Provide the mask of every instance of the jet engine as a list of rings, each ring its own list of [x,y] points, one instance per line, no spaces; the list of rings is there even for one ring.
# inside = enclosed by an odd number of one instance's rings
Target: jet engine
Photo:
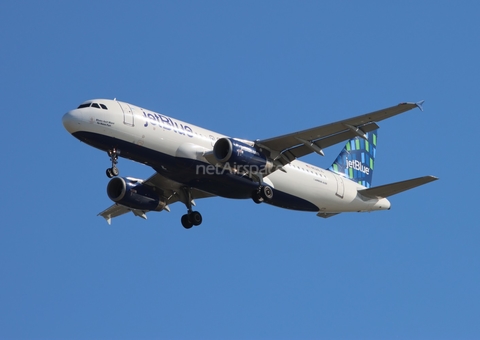
[[[146,211],[160,211],[164,209],[166,205],[166,201],[159,196],[152,187],[143,184],[143,181],[131,178],[115,177],[110,180],[107,186],[107,193],[110,199],[115,202],[133,209],[136,209]]]
[[[213,148],[213,153],[216,159],[219,163],[228,164],[232,167],[246,171],[253,174],[261,172],[265,174],[270,173],[272,166],[272,162],[268,160],[266,156],[258,151],[251,145],[233,138],[219,138],[216,142]]]

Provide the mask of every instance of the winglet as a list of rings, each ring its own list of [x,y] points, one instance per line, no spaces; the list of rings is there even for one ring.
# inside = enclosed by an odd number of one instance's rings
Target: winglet
[[[414,104],[423,112],[423,110],[424,112],[423,107],[424,100],[422,100]]]
[[[105,217],[104,218],[109,225],[111,225],[111,215],[106,215],[101,217]]]

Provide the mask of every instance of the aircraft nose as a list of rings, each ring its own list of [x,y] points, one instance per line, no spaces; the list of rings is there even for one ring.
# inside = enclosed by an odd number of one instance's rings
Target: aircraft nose
[[[72,133],[77,132],[82,122],[82,113],[77,109],[70,111],[63,115],[62,122],[65,128],[69,133]]]

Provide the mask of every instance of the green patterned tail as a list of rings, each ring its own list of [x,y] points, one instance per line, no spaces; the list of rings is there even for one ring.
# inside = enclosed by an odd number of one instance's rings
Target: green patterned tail
[[[362,185],[368,188],[371,188],[374,166],[374,161],[376,152],[378,129],[365,134],[367,139],[356,137],[350,140],[346,143],[345,147],[331,166],[329,170],[341,175]]]

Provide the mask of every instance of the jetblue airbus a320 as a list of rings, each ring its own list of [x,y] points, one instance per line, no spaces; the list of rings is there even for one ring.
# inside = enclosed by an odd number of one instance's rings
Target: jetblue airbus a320
[[[378,122],[417,107],[422,109],[421,103],[404,103],[371,113],[313,128],[276,137],[252,141],[229,137],[131,104],[115,100],[96,99],[84,102],[76,109],[70,111],[63,116],[63,124],[67,131],[82,142],[108,153],[111,163],[106,173],[110,180],[107,186],[107,194],[114,204],[99,214],[110,223],[112,218],[130,212],[145,219],[148,211],[170,211],[170,205],[178,201],[186,206],[187,213],[182,216],[181,223],[187,229],[202,224],[202,215],[193,209],[195,199],[217,196],[239,199],[251,199],[256,203],[265,203],[288,209],[315,212],[317,216],[326,218],[344,212],[365,212],[391,209],[387,197],[436,180],[435,176],[427,176],[375,187],[371,187],[377,144]],[[323,156],[325,148],[347,140],[345,147],[328,170],[297,160],[303,156],[314,152]],[[145,180],[130,177],[119,177],[118,160],[120,156],[151,166],[155,172],[151,177]]]

